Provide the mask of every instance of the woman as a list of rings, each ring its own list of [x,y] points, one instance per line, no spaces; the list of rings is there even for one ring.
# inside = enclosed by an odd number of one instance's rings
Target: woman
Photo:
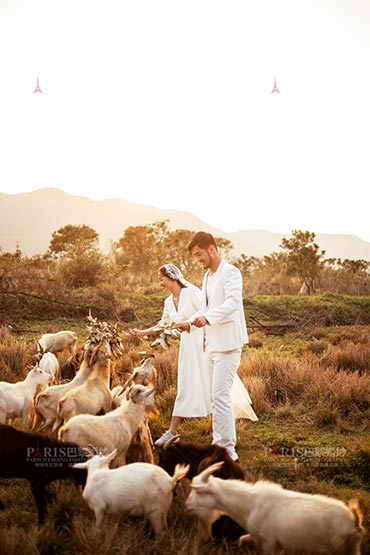
[[[158,447],[164,445],[168,439],[172,438],[177,432],[178,425],[183,417],[205,417],[211,413],[210,387],[207,374],[203,349],[203,330],[199,328],[194,328],[191,333],[181,333],[178,359],[177,382],[178,393],[174,405],[170,427],[155,443]],[[163,313],[160,322],[154,326],[143,330],[135,329],[129,330],[132,335],[139,336],[152,335],[156,333],[160,327],[170,323],[176,323],[188,320],[201,306],[201,293],[199,289],[185,280],[180,270],[173,264],[167,264],[159,268],[159,282],[162,289],[171,294],[165,299]]]

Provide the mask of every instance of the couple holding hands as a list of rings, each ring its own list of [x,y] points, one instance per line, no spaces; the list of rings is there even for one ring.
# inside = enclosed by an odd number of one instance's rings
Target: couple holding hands
[[[170,321],[181,333],[178,361],[178,391],[174,406],[170,428],[154,443],[159,447],[177,433],[177,427],[183,417],[204,417],[212,413],[213,443],[225,447],[233,460],[237,460],[235,418],[242,417],[254,421],[258,419],[252,408],[249,395],[237,373],[243,345],[248,342],[248,337],[242,298],[242,276],[238,269],[221,258],[215,239],[211,234],[202,231],[195,234],[188,246],[188,250],[206,270],[201,290],[186,280],[179,269],[174,264],[166,264],[159,269],[159,280],[161,288],[170,294],[165,300],[163,314],[158,325],[143,330],[131,329],[130,333],[137,336],[149,335]]]

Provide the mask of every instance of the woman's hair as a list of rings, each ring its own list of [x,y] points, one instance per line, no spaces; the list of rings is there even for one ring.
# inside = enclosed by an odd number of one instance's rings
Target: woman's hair
[[[179,269],[178,267],[173,264],[165,264],[159,268],[159,273],[163,276],[168,278],[174,281],[177,281],[181,287],[186,287],[190,284],[185,279],[182,273]]]
[[[193,247],[197,246],[205,251],[209,246],[213,245],[217,250],[217,245],[215,240],[212,234],[206,232],[200,231],[195,234],[190,242],[187,247],[189,252],[191,252],[193,248]]]

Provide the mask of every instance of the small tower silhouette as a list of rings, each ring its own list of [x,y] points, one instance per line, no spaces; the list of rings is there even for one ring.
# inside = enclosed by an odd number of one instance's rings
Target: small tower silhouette
[[[275,78],[274,82],[274,86],[271,92],[271,94],[275,92],[279,93],[280,95],[280,92],[277,86],[276,80],[276,76]]]
[[[37,446],[34,454],[35,457],[42,457],[42,453],[40,447],[39,442],[37,442]]]
[[[35,87],[34,93],[38,92],[42,94],[42,91],[39,84],[39,77],[37,77],[37,82],[36,89]]]

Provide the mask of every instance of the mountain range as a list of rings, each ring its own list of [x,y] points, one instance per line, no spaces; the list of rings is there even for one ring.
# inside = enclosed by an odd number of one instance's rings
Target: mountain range
[[[235,232],[226,232],[210,225],[188,212],[158,208],[147,205],[134,203],[118,198],[96,201],[86,197],[72,195],[56,188],[44,188],[32,192],[8,195],[0,192],[0,249],[4,252],[14,252],[17,247],[27,256],[46,253],[53,232],[67,225],[88,225],[98,232],[100,240],[100,247],[103,252],[108,252],[111,244],[119,239],[127,227],[146,225],[155,222],[167,220],[170,229],[188,229],[194,231],[204,230],[217,236],[229,239],[234,246],[234,254],[260,257],[279,251],[282,238],[290,235],[262,230],[243,230]],[[370,243],[352,235],[342,234],[316,234],[316,230],[308,230],[315,233],[315,241],[325,253],[325,258],[335,258],[370,261]]]

